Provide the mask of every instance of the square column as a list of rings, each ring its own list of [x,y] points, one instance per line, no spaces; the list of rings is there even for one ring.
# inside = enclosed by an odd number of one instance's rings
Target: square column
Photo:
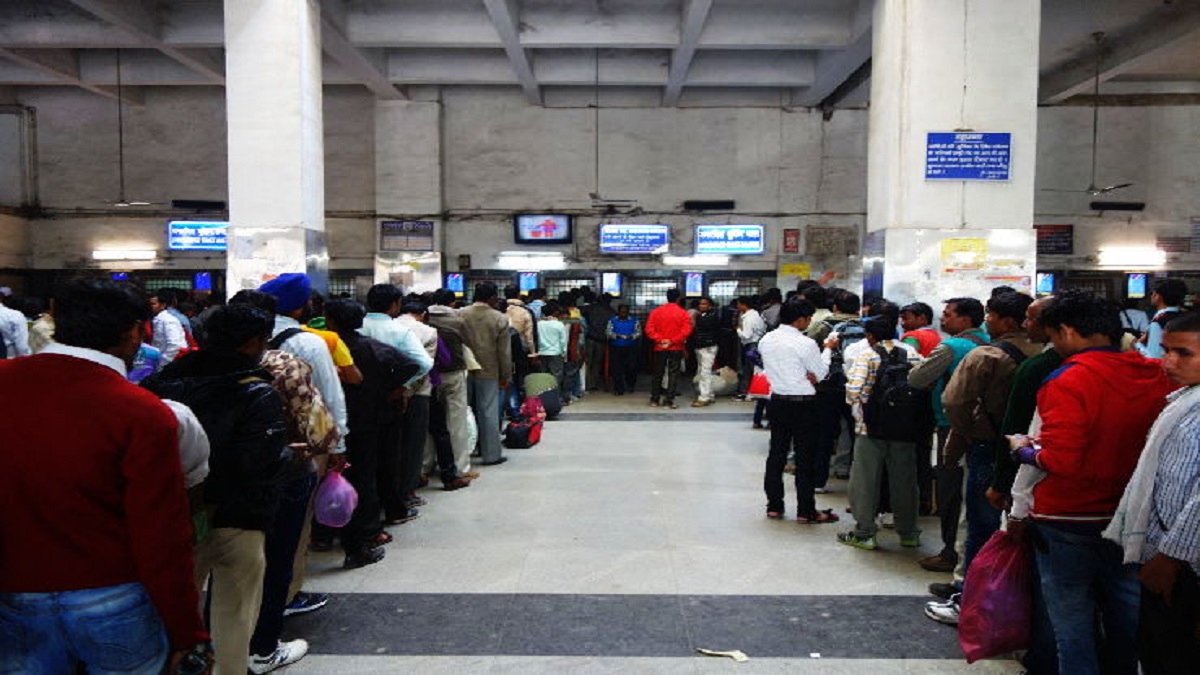
[[[868,225],[876,272],[882,269],[882,281],[867,282],[897,301],[934,300],[964,294],[985,295],[992,286],[1003,284],[1031,291],[1036,251],[1032,228],[1035,182],[1040,0],[879,0],[875,7],[868,151]],[[952,174],[926,171],[932,133],[965,134],[1008,134],[1008,173],[983,171],[971,180],[941,178]],[[916,278],[925,296],[913,297]],[[937,264],[913,267],[919,260]],[[963,159],[968,165],[981,160]]]
[[[328,260],[324,229],[324,170],[320,12],[316,0],[224,0],[230,227],[227,278],[228,293],[259,286],[264,280],[285,272],[308,272],[316,288],[326,289]]]

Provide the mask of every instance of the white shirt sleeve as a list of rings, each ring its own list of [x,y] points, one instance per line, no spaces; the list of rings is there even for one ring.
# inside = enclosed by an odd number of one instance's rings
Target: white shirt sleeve
[[[166,311],[162,311],[154,317],[152,324],[154,332],[153,344],[162,354],[162,362],[164,366],[176,358],[181,350],[187,347],[186,338],[182,326],[177,319]]]
[[[179,445],[186,489],[202,483],[209,473],[208,459],[210,454],[210,442],[201,424],[189,407],[179,402],[163,398],[163,403],[167,405],[175,415],[178,422]]]

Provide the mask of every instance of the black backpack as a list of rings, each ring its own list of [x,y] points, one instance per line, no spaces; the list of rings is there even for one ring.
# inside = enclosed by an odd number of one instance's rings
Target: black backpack
[[[907,379],[911,366],[907,350],[896,346],[889,353],[880,345],[875,345],[874,350],[881,358],[871,393],[863,407],[864,419],[869,437],[882,440],[911,442],[919,440],[922,435],[928,433],[932,409],[929,391],[908,386]]]
[[[844,389],[847,382],[844,353],[845,348],[865,338],[865,330],[860,320],[850,319],[838,322],[824,321],[825,324],[831,328],[831,333],[836,331],[838,335],[838,345],[831,353],[831,360],[827,377],[820,383],[824,389]]]

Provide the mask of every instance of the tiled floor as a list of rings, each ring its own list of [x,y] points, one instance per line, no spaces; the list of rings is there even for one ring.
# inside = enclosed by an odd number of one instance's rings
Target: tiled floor
[[[312,555],[307,589],[334,593],[329,608],[290,620],[288,631],[311,642],[312,654],[288,670],[298,673],[443,672],[600,673],[789,672],[884,673],[1019,672],[1014,661],[993,661],[966,666],[952,629],[932,623],[920,613],[927,583],[944,577],[921,570],[914,560],[937,551],[936,521],[925,520],[926,544],[921,550],[901,549],[894,535],[883,532],[880,551],[865,552],[837,544],[834,533],[850,524],[810,526],[765,519],[761,483],[768,433],[749,428],[753,406],[724,399],[714,407],[673,409],[651,409],[644,394],[616,398],[599,392],[566,409],[559,420],[547,423],[542,443],[532,449],[508,451],[508,464],[478,469],[484,474],[471,488],[449,493],[429,488],[421,493],[429,502],[419,520],[392,529],[395,539],[381,564],[343,572],[338,553]],[[818,497],[818,503],[845,515],[845,482],[832,481],[833,494]],[[751,659],[747,664],[695,654],[699,648],[744,650]]]

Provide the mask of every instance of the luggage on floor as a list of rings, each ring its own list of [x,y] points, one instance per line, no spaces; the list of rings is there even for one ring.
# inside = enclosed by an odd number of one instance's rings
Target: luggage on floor
[[[736,393],[738,380],[736,371],[726,365],[710,375],[712,392],[714,396],[724,396]]]
[[[545,413],[545,419],[553,420],[558,416],[561,411],[563,406],[560,392],[556,388],[541,392],[537,397],[541,402]]]
[[[524,378],[523,383],[526,396],[537,396],[546,391],[558,389],[559,384],[553,375],[549,373],[531,373]]]
[[[515,449],[529,448],[537,444],[540,440],[543,424],[541,420],[533,420],[520,416],[507,424],[503,432],[503,444],[506,448]]]
[[[520,408],[520,416],[537,421],[543,421],[547,418],[547,413],[541,399],[535,395],[528,395],[525,399]]]

